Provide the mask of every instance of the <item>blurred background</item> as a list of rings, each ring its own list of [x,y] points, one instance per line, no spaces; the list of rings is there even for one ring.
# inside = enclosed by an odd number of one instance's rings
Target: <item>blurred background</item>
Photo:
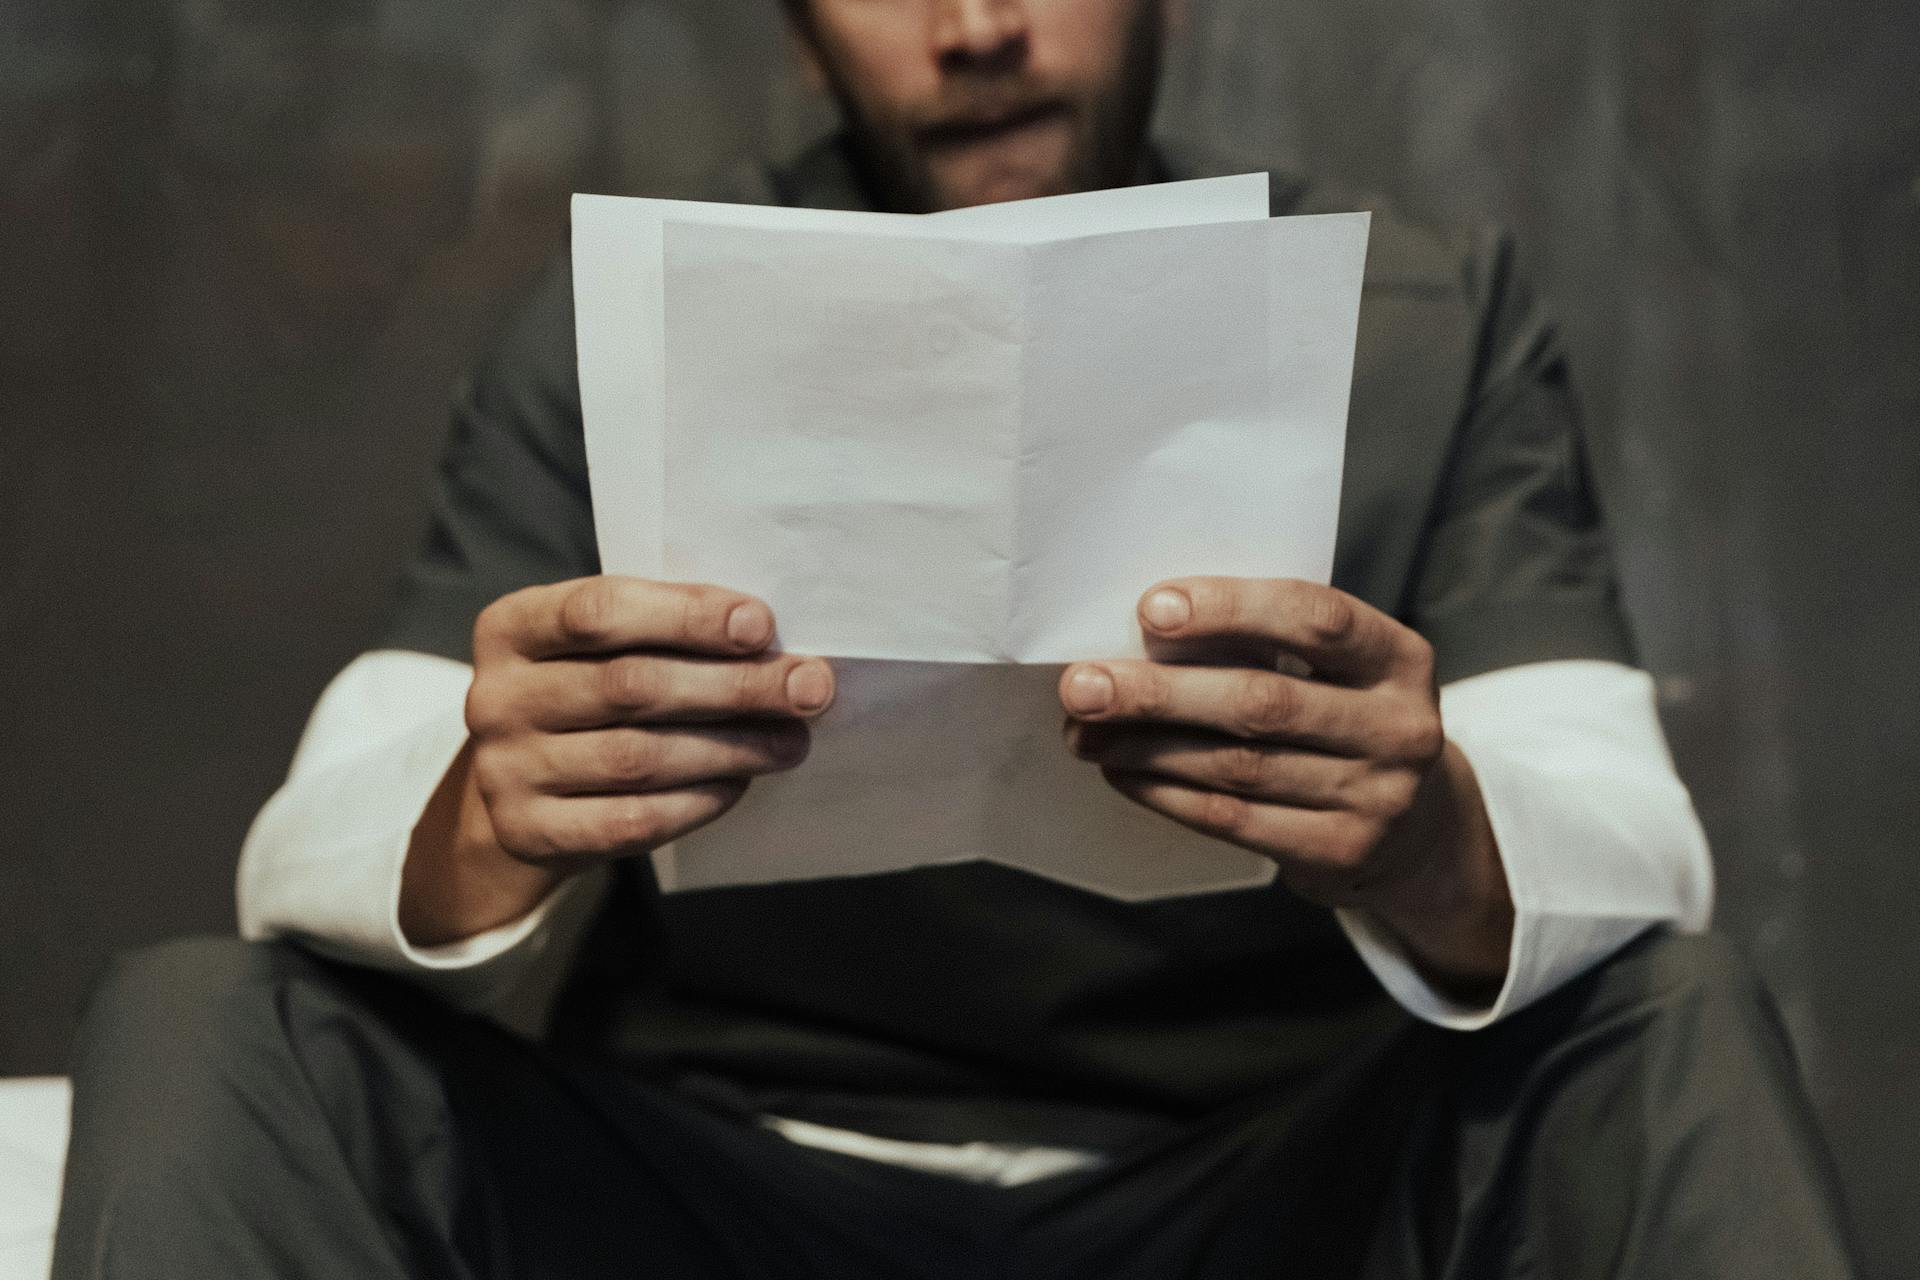
[[[0,1073],[58,1072],[84,988],[112,950],[187,931],[231,930],[233,865],[248,822],[280,777],[321,685],[372,636],[397,564],[416,537],[451,386],[564,235],[568,192],[691,194],[716,163],[799,145],[831,119],[789,70],[775,0],[0,0],[0,1054]],[[1679,760],[1718,852],[1724,926],[1750,948],[1780,999],[1825,1118],[1877,1277],[1920,1275],[1920,938],[1909,919],[1920,903],[1920,590],[1920,12],[1909,1],[1661,0],[1194,0],[1194,27],[1175,54],[1162,127],[1356,186],[1429,218],[1498,221],[1518,228],[1538,279],[1567,322],[1636,621]]]

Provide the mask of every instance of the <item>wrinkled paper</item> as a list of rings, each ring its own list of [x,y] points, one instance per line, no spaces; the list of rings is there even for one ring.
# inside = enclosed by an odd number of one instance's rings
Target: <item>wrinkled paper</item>
[[[911,216],[576,196],[573,247],[581,390],[597,532],[605,572],[723,584],[769,601],[783,647],[833,658],[839,690],[798,770],[757,780],[734,811],[653,857],[667,891],[888,871],[983,858],[1127,900],[1268,883],[1273,864],[1131,805],[1063,747],[1056,685],[1065,662],[1143,653],[1134,611],[1140,593],[1161,578],[1198,573],[1328,579],[1331,568],[1367,215],[1268,218],[1265,175],[1243,175]]]

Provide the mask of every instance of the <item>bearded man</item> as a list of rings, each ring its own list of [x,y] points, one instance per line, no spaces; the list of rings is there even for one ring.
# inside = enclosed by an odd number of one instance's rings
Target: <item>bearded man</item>
[[[1704,929],[1712,895],[1706,847],[1635,663],[1558,337],[1520,281],[1507,240],[1424,228],[1378,212],[1363,297],[1335,583],[1200,577],[1140,585],[1148,653],[1251,652],[1257,663],[1094,660],[1070,666],[1059,685],[1063,743],[1155,822],[1175,821],[1274,860],[1270,888],[1123,904],[989,863],[662,895],[645,854],[726,814],[755,776],[804,765],[809,724],[834,697],[830,663],[772,649],[768,604],[728,588],[601,576],[589,507],[567,271],[557,266],[460,398],[425,540],[382,642],[331,684],[241,857],[242,941],[183,942],[123,958],[95,997],[78,1047],[73,1145],[55,1268],[59,1276],[1202,1277],[1851,1276],[1833,1181],[1777,1018],[1747,967]],[[733,174],[715,198],[918,212],[1244,168],[1146,132],[1174,0],[790,0],[798,44],[847,126],[791,163]],[[1274,174],[1274,214],[1328,211],[1350,202],[1304,179]]]

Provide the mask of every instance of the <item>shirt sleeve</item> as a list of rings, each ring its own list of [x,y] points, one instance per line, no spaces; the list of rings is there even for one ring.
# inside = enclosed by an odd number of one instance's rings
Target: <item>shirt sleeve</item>
[[[463,711],[475,618],[493,600],[524,587],[598,572],[579,411],[570,278],[563,255],[550,264],[494,347],[455,394],[449,434],[432,484],[426,534],[406,566],[379,645],[347,667],[325,691],[312,716],[285,783],[259,814],[243,848],[238,887],[242,933],[252,938],[287,937],[338,959],[405,974],[462,1007],[529,1031],[537,1025],[604,887],[604,871],[575,876],[525,918],[446,947],[414,947],[398,928],[399,881],[414,827],[466,738]]]
[[[602,888],[593,872],[572,878],[522,919],[450,945],[423,948],[408,941],[398,922],[401,874],[414,827],[466,737],[462,708],[471,672],[465,664],[415,652],[379,651],[357,658],[328,686],[309,720],[286,781],[259,814],[242,848],[237,887],[241,933],[249,939],[286,938],[335,959],[406,975],[458,1007],[488,1015],[529,1034],[537,1029]]]
[[[1586,658],[1636,665],[1636,648],[1620,606],[1611,542],[1592,485],[1585,429],[1558,330],[1522,278],[1509,237],[1494,234],[1465,258],[1463,285],[1473,317],[1476,352],[1405,598],[1396,612],[1433,644],[1441,684],[1524,663]]]
[[[1684,786],[1674,769],[1657,717],[1651,679],[1643,672],[1609,661],[1573,660],[1536,663],[1475,676],[1441,689],[1442,721],[1475,770],[1513,898],[1515,917],[1506,979],[1491,1004],[1478,1008],[1453,1000],[1426,982],[1395,938],[1364,913],[1347,909],[1335,913],[1366,963],[1394,998],[1417,1017],[1461,1031],[1482,1028],[1555,990],[1657,923],[1696,933],[1710,922],[1714,878],[1705,837]]]
[[[493,352],[456,391],[450,433],[431,488],[429,527],[402,574],[396,601],[378,647],[419,652],[470,662],[473,625],[480,611],[505,594],[526,587],[599,573],[579,404],[571,283],[564,258],[551,264]]]
[[[1555,989],[1657,922],[1695,931],[1708,923],[1713,891],[1708,848],[1686,791],[1676,774],[1656,715],[1651,678],[1637,668],[1636,647],[1621,608],[1613,551],[1592,481],[1585,429],[1558,328],[1525,281],[1511,237],[1489,232],[1462,255],[1461,284],[1475,334],[1472,363],[1400,616],[1434,645],[1444,725],[1475,770],[1515,903],[1515,924],[1506,982],[1487,1008],[1462,1006],[1425,982],[1394,938],[1359,911],[1338,912],[1341,923],[1381,983],[1412,1013],[1461,1030],[1485,1026]]]

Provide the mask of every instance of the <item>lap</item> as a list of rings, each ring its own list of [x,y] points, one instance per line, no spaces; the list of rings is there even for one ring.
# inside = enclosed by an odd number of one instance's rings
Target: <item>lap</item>
[[[270,1274],[388,1276],[958,1277],[982,1274],[1000,1244],[978,1208],[993,1209],[992,1191],[799,1148],[764,1128],[706,1110],[664,1088],[600,1064],[561,1056],[438,1002],[393,977],[326,962],[292,946],[196,938],[135,953],[117,962],[98,988],[84,1023],[75,1064],[75,1132],[56,1275]],[[97,1240],[125,1239],[124,1265],[99,1265]],[[143,1268],[132,1256],[167,1235]]]
[[[1481,1032],[1450,1032],[1408,1019],[1323,1074],[1222,1111],[1175,1141],[1132,1155],[1101,1182],[1062,1190],[1071,1226],[1049,1245],[1088,1262],[1039,1275],[1258,1277],[1282,1264],[1300,1274],[1361,1276],[1369,1280],[1494,1280],[1499,1277],[1844,1277],[1856,1274],[1835,1180],[1780,1020],[1757,975],[1724,939],[1651,933],[1543,1001]]]
[[[1839,1228],[1827,1174],[1778,1021],[1750,972],[1722,942],[1655,935],[1550,998],[1483,1033],[1450,1033],[1407,1020],[1314,1080],[1294,1081],[1195,1121],[1173,1139],[1119,1154],[1107,1167],[1006,1192],[811,1151],[614,1069],[556,1054],[448,1009],[396,979],[325,963],[291,946],[217,941],[170,944],[121,963],[101,988],[83,1034],[78,1064],[72,1218],[99,1221],[108,1167],[124,1187],[130,1162],[159,1179],[169,1162],[203,1168],[202,1210],[221,1193],[312,1195],[315,1183],[358,1207],[333,1209],[323,1227],[375,1243],[307,1242],[327,1263],[363,1275],[629,1275],[638,1264],[675,1276],[1255,1276],[1287,1269],[1315,1275],[1475,1277],[1528,1274],[1844,1275]],[[235,1125],[277,1131],[235,1140]]]
[[[1400,1224],[1417,1224],[1424,1238],[1397,1242],[1398,1265],[1382,1274],[1613,1276],[1655,1275],[1840,1277],[1854,1274],[1837,1185],[1784,1029],[1765,986],[1735,947],[1717,935],[1681,936],[1662,931],[1643,936],[1604,964],[1530,1008],[1478,1033],[1436,1033],[1432,1063],[1442,1083],[1400,1157],[1394,1215]]]

